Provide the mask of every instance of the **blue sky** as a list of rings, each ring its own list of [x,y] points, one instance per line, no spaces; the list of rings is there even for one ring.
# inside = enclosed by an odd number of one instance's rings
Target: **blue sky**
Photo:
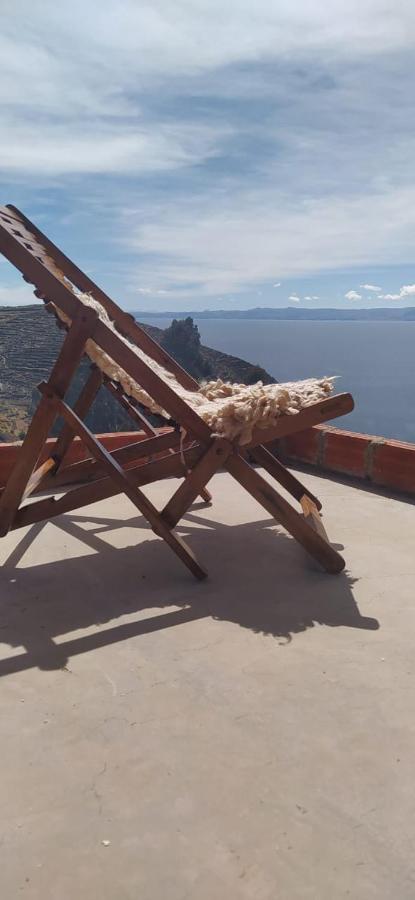
[[[3,0],[0,45],[0,156],[1,202],[17,204],[126,308],[146,310],[245,308],[256,306],[402,306],[415,304],[415,98],[414,81],[415,5],[403,0],[347,0],[278,0],[231,0],[138,2],[134,0],[71,0],[70,4],[36,0]],[[3,260],[0,264],[0,304],[32,302],[30,290]]]

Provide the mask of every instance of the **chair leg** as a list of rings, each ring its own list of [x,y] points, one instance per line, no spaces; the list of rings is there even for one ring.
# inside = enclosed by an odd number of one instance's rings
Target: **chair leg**
[[[314,503],[318,510],[321,510],[322,506],[321,502],[291,473],[286,468],[273,454],[262,445],[259,445],[249,451],[250,455],[296,499],[300,502],[304,495],[308,497]]]
[[[232,445],[227,440],[216,439],[189,473],[174,494],[161,513],[164,520],[172,529],[187,511],[196,498],[202,491],[207,483],[223,464],[232,451]]]
[[[344,568],[345,562],[339,553],[316,531],[307,522],[284,498],[280,496],[262,476],[250,466],[248,462],[238,454],[234,454],[226,461],[226,468],[245,489],[302,545],[311,556],[317,560],[327,572],[334,574],[339,573]]]
[[[72,409],[70,409],[64,401],[57,399],[58,412],[63,416],[74,432],[78,434],[96,459],[100,461],[120,491],[126,495],[147,520],[156,534],[163,538],[166,542],[192,573],[195,577],[201,580],[205,578],[207,574],[183,539],[174,533],[158,511],[137,486],[128,470],[124,470],[121,466],[99,441],[95,437]],[[42,392],[47,395],[48,385],[40,385]]]
[[[56,416],[56,403],[43,397],[32,419],[15,465],[1,496],[0,503],[0,536],[6,535],[12,526],[14,518],[24,495],[25,490],[37,462],[50,430]]]

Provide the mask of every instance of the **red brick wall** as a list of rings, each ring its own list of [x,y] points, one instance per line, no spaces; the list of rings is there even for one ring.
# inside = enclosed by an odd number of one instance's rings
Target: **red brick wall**
[[[344,431],[333,427],[322,425],[283,439],[276,444],[276,450],[288,461],[299,461],[330,472],[336,472],[367,480],[373,484],[415,495],[415,445],[393,440],[387,440],[380,437]]]
[[[288,461],[305,463],[328,472],[339,473],[366,480],[372,484],[415,495],[415,445],[373,436],[344,431],[328,426],[318,426],[303,432],[287,437],[276,443],[276,449],[281,456]],[[0,486],[4,485],[16,459],[21,442],[0,444]],[[112,450],[145,437],[144,433],[129,432],[98,435],[108,449]],[[81,441],[77,437],[73,443],[67,459],[68,464],[90,456]],[[51,439],[41,459],[46,458],[51,451],[55,439]]]

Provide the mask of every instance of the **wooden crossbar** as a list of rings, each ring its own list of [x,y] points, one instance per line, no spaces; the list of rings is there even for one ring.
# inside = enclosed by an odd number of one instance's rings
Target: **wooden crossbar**
[[[232,444],[228,441],[221,439],[216,439],[200,459],[193,469],[189,471],[187,476],[163,510],[161,516],[172,528],[177,524],[201,491],[215,473],[219,470],[233,450]]]
[[[12,525],[12,530],[56,517],[60,515],[109,498],[121,493],[121,488],[108,476],[101,476],[98,480],[75,487],[58,497],[47,497],[21,506],[17,512]],[[160,460],[154,460],[143,465],[139,464],[129,470],[129,476],[136,486],[141,487],[164,479],[181,477],[183,473],[182,453],[173,453]],[[183,455],[187,466],[191,468],[198,460],[203,453],[203,448],[197,446],[184,451]]]
[[[250,450],[250,456],[274,478],[296,499],[301,502],[302,498],[306,495],[313,502],[319,511],[322,506],[319,500],[294,476],[279,461],[272,453],[261,445]]]
[[[104,378],[104,385],[111,394],[119,403],[136,424],[139,424],[143,431],[150,436],[157,436],[157,429],[152,425],[144,414],[135,406],[131,400],[124,395],[121,385],[116,385],[109,378]],[[204,502],[210,503],[212,499],[211,494],[203,485],[200,490],[200,495]]]
[[[48,473],[55,469],[56,465],[56,461],[54,457],[49,457],[34,471],[30,477],[22,496],[22,500],[26,499],[42,487],[45,478]]]
[[[238,454],[233,454],[227,461],[227,467],[229,471],[244,488],[303,546],[305,550],[319,562],[326,571],[333,574],[338,573],[344,568],[345,563],[340,554],[318,533],[306,522],[302,515],[295,510],[273,487]]]
[[[200,565],[192,551],[178,535],[174,534],[153,505],[139,489],[130,476],[129,470],[124,470],[114,458],[92,433],[72,409],[62,400],[52,393],[49,385],[40,385],[42,395],[55,401],[59,414],[63,416],[74,432],[78,434],[93,455],[97,458],[121,492],[125,494],[145,517],[156,534],[160,535],[195,576],[199,579],[205,578],[207,573]]]
[[[134,422],[139,425],[142,430],[149,436],[155,436],[157,432],[156,428],[151,424],[143,413],[141,413],[131,401],[123,392],[121,385],[116,384],[106,377],[104,379],[104,386],[108,392],[112,395],[127,413]]]
[[[160,434],[153,438],[136,441],[112,451],[113,457],[125,468],[132,468],[144,458],[148,458],[166,451],[170,452],[179,446],[179,435],[174,430]],[[64,467],[55,475],[51,478],[46,477],[42,487],[46,490],[53,489],[59,486],[78,483],[84,481],[91,481],[102,477],[102,466],[94,457],[89,458]],[[186,474],[183,466],[181,475]]]
[[[102,374],[97,367],[92,366],[90,374],[74,406],[74,410],[79,417],[83,419],[89,410],[102,384]],[[53,453],[56,462],[55,471],[57,471],[62,465],[66,454],[72,442],[74,434],[68,423],[65,423],[56,442]]]
[[[253,432],[251,440],[247,446],[248,449],[274,442],[291,434],[306,430],[314,426],[351,412],[354,408],[354,400],[350,393],[341,393],[323,400],[304,408],[294,415],[281,415],[273,428],[267,429],[256,428]]]

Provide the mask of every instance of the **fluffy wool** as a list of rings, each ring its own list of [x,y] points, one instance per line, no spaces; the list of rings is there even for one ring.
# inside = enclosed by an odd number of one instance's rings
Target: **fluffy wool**
[[[301,381],[279,384],[265,385],[260,381],[253,385],[235,384],[218,380],[210,381],[201,385],[198,391],[191,391],[183,387],[172,373],[156,362],[120,333],[100,303],[87,294],[82,294],[78,297],[86,305],[94,308],[103,322],[116,334],[120,341],[126,345],[184,400],[188,403],[209,426],[215,436],[225,437],[242,445],[250,442],[254,428],[269,429],[276,425],[280,415],[296,415],[301,409],[328,397],[333,389],[333,378],[308,379]],[[121,367],[92,340],[87,340],[86,351],[91,361],[97,365],[106,376],[120,384],[127,395],[132,397],[151,411],[169,418],[169,414]],[[66,324],[70,324],[68,317],[56,306],[57,316]]]

